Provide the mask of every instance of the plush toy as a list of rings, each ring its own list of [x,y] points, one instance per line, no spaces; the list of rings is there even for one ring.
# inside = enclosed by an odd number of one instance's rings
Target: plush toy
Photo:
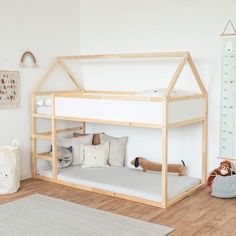
[[[235,174],[232,170],[232,166],[230,161],[222,161],[220,164],[220,166],[212,171],[209,176],[207,181],[207,185],[210,186],[211,186],[213,181],[217,175],[226,176],[232,176],[230,175]]]
[[[72,154],[72,148],[71,146],[67,148],[66,147],[58,146],[57,149],[57,168],[60,169],[68,167],[72,164],[73,157]],[[51,145],[50,155],[52,158],[52,147]],[[49,166],[52,167],[52,162],[49,162]]]
[[[146,170],[153,171],[161,171],[162,169],[162,164],[157,163],[149,161],[144,158],[140,157],[136,157],[135,159],[131,161],[131,164],[137,168],[137,167],[141,166],[143,170],[144,171],[148,171]],[[186,175],[186,167],[184,161],[181,160],[182,164],[168,164],[168,172],[177,173],[178,173],[179,176],[183,176]]]

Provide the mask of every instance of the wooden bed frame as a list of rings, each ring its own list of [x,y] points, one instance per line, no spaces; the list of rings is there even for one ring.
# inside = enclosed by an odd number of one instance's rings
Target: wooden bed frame
[[[206,178],[207,152],[207,141],[208,99],[206,90],[201,80],[200,76],[190,55],[189,52],[156,52],[154,53],[113,54],[95,55],[65,56],[57,57],[49,69],[32,92],[32,152],[32,174],[33,178],[41,179],[89,191],[134,201],[146,204],[165,208],[175,203],[201,188],[205,184]],[[56,139],[57,133],[68,132],[79,130],[85,134],[85,122],[132,126],[151,128],[157,128],[162,130],[162,190],[162,202],[152,201],[141,198],[86,186],[70,183],[57,179],[57,146]],[[101,91],[84,90],[64,61],[73,60],[93,60],[132,59],[140,59],[142,58],[181,58],[180,62],[168,86],[165,94],[163,98],[145,97],[134,96],[135,92]],[[163,123],[159,125],[150,125],[142,123],[123,122],[81,118],[77,117],[57,117],[55,114],[55,97],[64,97],[106,99],[117,100],[115,99],[146,101],[162,103],[163,109]],[[201,122],[202,132],[202,170],[201,183],[197,186],[171,199],[168,199],[167,185],[168,145],[168,132],[169,128],[174,128],[188,125]],[[203,117],[172,123],[168,123],[168,104],[175,101],[191,99],[204,99],[204,113]],[[67,74],[70,79],[77,87],[77,91],[59,91],[45,92],[39,91],[42,85],[49,77],[51,73],[57,65],[61,66]],[[184,67],[188,63],[201,92],[193,95],[173,97],[171,94],[180,75]],[[47,96],[52,97],[52,115],[37,114],[35,111],[35,102],[37,96]],[[37,175],[37,159],[52,161],[52,178]],[[36,148],[36,139],[42,139],[51,140],[54,150],[51,158],[48,153],[37,153]],[[51,119],[52,131],[41,133],[36,132],[36,118],[45,119]],[[79,121],[83,125],[66,129],[57,129],[56,124],[57,120]]]

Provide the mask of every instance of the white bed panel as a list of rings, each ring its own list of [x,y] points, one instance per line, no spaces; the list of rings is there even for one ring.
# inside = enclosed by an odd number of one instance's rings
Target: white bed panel
[[[199,118],[204,116],[204,99],[194,99],[192,100],[184,100],[174,101],[169,103],[169,123],[172,123],[187,120],[192,119]]]
[[[122,167],[93,168],[81,168],[78,166],[71,166],[71,167],[59,170],[58,179],[72,183],[85,185],[110,191],[114,192],[138,197],[150,200],[157,201],[161,202],[161,176],[160,172],[144,172],[140,170],[126,167],[122,168]],[[192,177],[180,176],[169,174],[168,177],[168,197],[172,198],[200,184],[200,179]],[[51,177],[51,171],[49,168],[39,169],[39,174],[45,176]]]
[[[52,113],[52,109],[51,106],[40,106],[38,107],[37,108],[37,113],[41,114],[45,114],[50,115]]]
[[[73,117],[86,118],[91,119],[106,120],[126,122],[137,122],[149,124],[161,124],[163,115],[162,103],[160,102],[133,101],[92,99],[74,98],[56,97],[55,103],[56,107],[56,116]],[[195,99],[191,100],[182,100],[178,101],[170,102],[169,107],[169,123],[187,120],[197,118],[204,116],[204,99]]]
[[[137,122],[151,124],[160,124],[162,120],[162,103],[156,102],[135,101],[131,101],[99,99],[70,98],[60,97],[55,97],[56,116],[73,117],[86,118],[91,119],[106,120],[126,122]]]

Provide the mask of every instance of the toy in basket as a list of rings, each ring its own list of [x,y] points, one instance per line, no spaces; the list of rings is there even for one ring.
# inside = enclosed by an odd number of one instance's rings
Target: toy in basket
[[[233,166],[230,161],[222,161],[219,167],[213,170],[210,174],[207,181],[207,185],[211,188],[211,195],[215,197],[224,198],[229,198],[236,197],[236,176],[234,171],[233,170]]]

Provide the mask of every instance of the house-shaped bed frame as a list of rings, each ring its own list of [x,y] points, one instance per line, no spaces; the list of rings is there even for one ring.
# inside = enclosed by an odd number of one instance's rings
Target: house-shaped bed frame
[[[38,84],[32,93],[32,170],[32,177],[86,190],[99,193],[134,201],[165,208],[186,197],[200,188],[205,184],[206,176],[207,150],[207,93],[192,59],[189,52],[155,52],[151,53],[115,54],[93,55],[67,56],[57,57],[52,65]],[[66,182],[57,179],[57,143],[56,141],[57,133],[70,132],[78,130],[85,134],[85,122],[130,126],[162,129],[162,171],[161,202],[153,201],[141,198],[114,192]],[[117,59],[121,60],[130,59],[144,59],[146,58],[180,58],[180,62],[169,84],[163,97],[146,97],[138,96],[133,92],[101,91],[87,91],[83,89],[65,62],[69,60],[112,60]],[[168,199],[167,187],[168,175],[167,171],[168,163],[168,132],[170,128],[180,127],[188,125],[201,122],[202,132],[202,170],[201,183],[195,187],[171,199]],[[58,98],[69,98],[88,99],[118,101],[142,101],[162,104],[162,122],[157,124],[144,122],[111,120],[81,117],[74,117],[58,115],[56,113],[55,100]],[[202,99],[203,103],[203,111],[201,116],[189,119],[180,120],[176,122],[169,121],[169,110],[172,103],[180,101],[192,101]],[[69,78],[77,87],[77,91],[55,91],[45,92],[39,91],[42,85],[49,77],[51,73],[57,65],[61,66],[67,74]],[[188,63],[201,92],[191,95],[174,97],[170,95],[186,63]],[[36,96],[51,96],[52,100],[52,115],[36,114]],[[41,176],[37,174],[37,159],[52,161],[52,178]],[[53,150],[52,159],[48,153],[37,153],[36,148],[36,139],[41,139],[52,140]],[[52,130],[45,133],[37,133],[36,128],[36,118],[45,119],[51,119]],[[57,129],[56,120],[76,121],[80,122],[81,126],[65,129]]]

